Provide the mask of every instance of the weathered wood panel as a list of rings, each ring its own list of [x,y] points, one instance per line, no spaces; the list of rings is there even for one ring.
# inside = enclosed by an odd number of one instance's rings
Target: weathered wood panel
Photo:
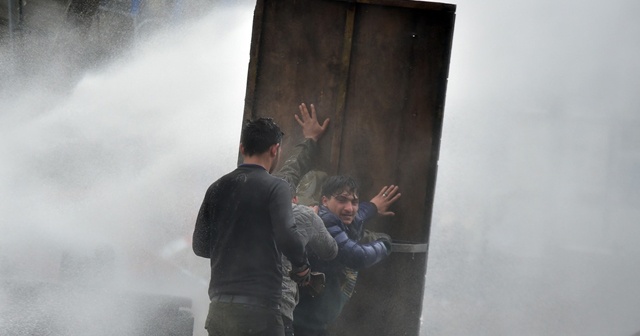
[[[372,0],[366,1],[331,1],[259,0],[256,9],[244,117],[273,116],[287,133],[283,145],[284,153],[303,138],[293,117],[300,102],[314,103],[321,118],[332,118],[331,127],[321,142],[322,155],[320,168],[331,174],[351,174],[360,182],[362,199],[370,199],[383,185],[399,184],[403,196],[394,207],[396,216],[371,222],[369,228],[391,234],[394,240],[428,243],[449,62],[456,6],[429,2]],[[394,253],[386,262],[361,272],[354,295],[334,329],[338,335],[418,335],[426,267],[426,253],[407,254]]]

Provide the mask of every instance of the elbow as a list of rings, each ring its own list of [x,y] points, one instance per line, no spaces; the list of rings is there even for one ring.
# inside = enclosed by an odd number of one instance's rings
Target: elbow
[[[338,249],[336,245],[335,248],[331,250],[331,253],[329,255],[327,260],[332,260],[336,258],[338,254]]]
[[[192,247],[193,252],[199,257],[208,258],[210,257],[210,253],[209,250],[201,246],[197,245],[194,244]]]
[[[326,250],[324,254],[320,255],[318,253],[318,258],[325,261],[329,261],[335,259],[338,255],[338,250],[337,246],[334,246],[334,248]]]
[[[338,250],[338,245],[334,239],[330,237],[325,243],[322,247],[318,246],[317,250],[314,245],[311,249],[315,251],[318,250],[323,252],[316,255],[322,260],[328,261],[331,260],[335,259],[338,255],[339,249]]]
[[[373,247],[359,249],[353,252],[345,263],[348,266],[355,269],[362,269],[370,267],[385,259],[388,255],[385,250],[383,245],[381,250],[378,250]]]
[[[332,260],[336,258],[338,256],[339,250],[338,246],[335,240],[332,240],[332,244],[330,249],[328,250],[331,251],[327,254],[329,254],[329,259],[326,260]]]

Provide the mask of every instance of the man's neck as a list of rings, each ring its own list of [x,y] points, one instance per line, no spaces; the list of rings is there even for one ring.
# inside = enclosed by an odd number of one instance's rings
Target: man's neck
[[[261,154],[262,155],[244,156],[243,159],[243,164],[250,164],[257,165],[262,167],[269,172],[269,168],[271,167],[272,161],[267,152],[267,155]]]

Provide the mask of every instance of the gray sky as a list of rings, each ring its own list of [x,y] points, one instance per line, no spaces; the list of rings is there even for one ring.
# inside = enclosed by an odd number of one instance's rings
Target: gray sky
[[[640,236],[640,164],[639,135],[640,39],[639,2],[534,1],[484,1],[459,1],[447,95],[425,294],[423,335],[631,335],[640,330],[640,273],[637,269],[640,253],[636,238]],[[68,91],[56,86],[61,80],[49,73],[0,94],[0,213],[0,276],[25,279],[56,278],[55,265],[65,249],[82,250],[90,246],[113,245],[120,256],[120,282],[136,289],[156,290],[194,298],[195,330],[199,336],[206,305],[207,262],[189,255],[188,239],[200,201],[208,184],[235,165],[248,61],[253,3],[247,0],[225,8],[219,6],[205,19],[138,45],[130,54],[106,67],[87,74]],[[158,280],[136,271],[136,261],[150,255],[167,263],[177,274],[174,278]],[[0,317],[0,329],[10,323]]]

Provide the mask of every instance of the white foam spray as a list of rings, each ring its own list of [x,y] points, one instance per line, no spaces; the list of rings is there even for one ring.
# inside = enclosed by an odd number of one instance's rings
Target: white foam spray
[[[130,333],[135,327],[136,316],[129,316],[112,298],[123,292],[171,295],[193,299],[196,335],[203,334],[202,324],[207,307],[208,261],[192,255],[189,241],[200,202],[209,184],[236,164],[249,54],[253,4],[224,7],[219,6],[196,22],[172,27],[163,33],[138,42],[133,50],[90,72],[60,78],[61,72],[52,70],[23,76],[17,67],[3,79],[0,107],[0,267],[0,330],[9,330],[20,335],[34,334],[41,324],[57,325],[59,334],[105,335]],[[33,284],[35,288],[57,287],[56,293],[64,293],[64,298],[42,292],[37,305],[31,305],[27,294],[16,294],[16,284]],[[51,311],[61,299],[69,303],[65,312]],[[5,54],[4,66],[11,63]]]

